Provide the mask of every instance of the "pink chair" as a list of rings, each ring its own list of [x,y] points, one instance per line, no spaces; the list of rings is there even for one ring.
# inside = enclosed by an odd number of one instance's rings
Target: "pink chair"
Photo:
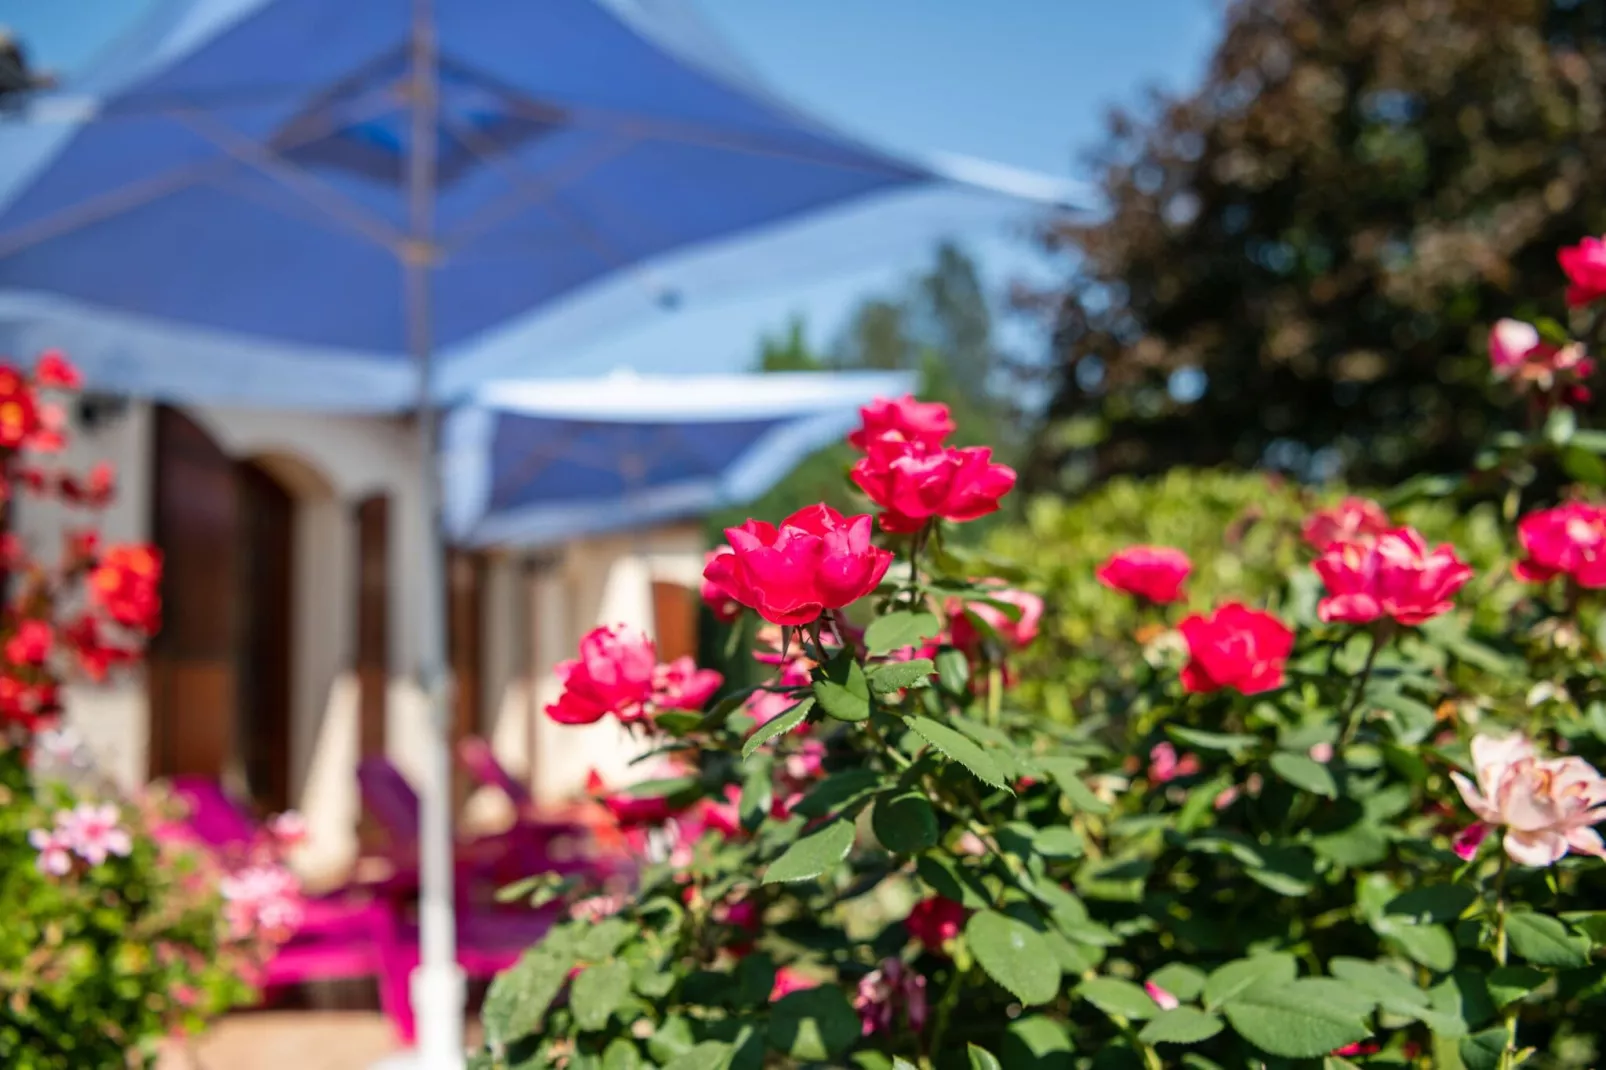
[[[264,968],[259,984],[265,991],[317,981],[375,978],[381,1007],[403,1041],[410,1043],[414,1035],[407,981],[411,957],[401,943],[401,930],[391,902],[368,889],[346,888],[324,896],[308,897],[302,901],[302,923]],[[175,777],[170,783],[173,793],[189,810],[181,826],[192,838],[226,858],[242,859],[266,837],[264,831],[214,781],[196,777]]]

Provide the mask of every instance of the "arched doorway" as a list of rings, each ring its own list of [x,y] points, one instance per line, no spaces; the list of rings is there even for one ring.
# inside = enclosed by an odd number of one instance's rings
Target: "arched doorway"
[[[151,776],[196,775],[225,781],[266,811],[288,806],[292,667],[294,498],[264,466],[232,460],[198,424],[176,409],[164,406],[156,409],[153,537],[164,554],[164,626],[149,650]]]

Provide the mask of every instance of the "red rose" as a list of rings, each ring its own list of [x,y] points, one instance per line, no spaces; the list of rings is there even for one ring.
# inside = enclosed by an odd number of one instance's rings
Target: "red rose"
[[[1345,498],[1336,505],[1313,513],[1303,524],[1302,535],[1306,542],[1320,552],[1338,542],[1368,543],[1393,526],[1381,505],[1370,499],[1352,496]]]
[[[1109,588],[1142,598],[1157,604],[1170,604],[1183,598],[1181,587],[1193,567],[1189,558],[1183,551],[1168,547],[1137,545],[1115,552],[1094,573],[1100,583]]]
[[[40,429],[39,409],[32,386],[13,366],[0,364],[0,448],[15,450],[19,448]]]
[[[722,673],[709,669],[699,669],[693,657],[683,656],[669,663],[658,665],[653,672],[652,703],[657,710],[698,710],[717,691],[723,681]]]
[[[701,598],[716,620],[722,623],[731,623],[738,619],[742,611],[742,605],[712,581],[704,577],[701,587]],[[705,555],[705,569],[715,558],[732,552],[729,546],[721,546]]]
[[[19,623],[15,632],[5,643],[4,651],[6,660],[15,665],[41,666],[45,663],[54,644],[54,631],[48,622],[35,619],[24,619]]]
[[[1564,574],[1583,587],[1593,589],[1606,588],[1606,508],[1581,502],[1569,502],[1559,506],[1529,513],[1518,522],[1517,534],[1526,556],[1514,564],[1513,572],[1520,579],[1537,583]]]
[[[1189,647],[1190,661],[1182,668],[1181,679],[1186,691],[1204,693],[1231,687],[1248,696],[1278,688],[1283,680],[1283,668],[1293,644],[1294,633],[1273,615],[1235,603],[1220,606],[1211,616],[1192,615],[1184,619],[1179,627]]]
[[[893,533],[915,532],[935,517],[963,523],[997,511],[1000,499],[1013,488],[1017,475],[1010,467],[992,461],[989,447],[942,447],[886,436],[871,443],[866,456],[857,462],[850,473],[853,480],[883,511],[878,519],[883,530]]]
[[[910,394],[898,399],[877,398],[860,410],[863,425],[848,436],[848,443],[862,451],[867,451],[872,443],[889,435],[901,441],[936,446],[956,428],[947,405],[939,403],[921,403]]]
[[[1568,305],[1576,307],[1590,303],[1606,294],[1606,241],[1593,237],[1584,237],[1577,246],[1565,247],[1558,251],[1558,261],[1570,283],[1566,295]]]
[[[905,921],[905,926],[911,936],[932,952],[939,952],[945,942],[958,936],[969,914],[968,910],[961,904],[940,896],[932,896],[916,904],[911,910]]]
[[[68,361],[59,350],[48,350],[39,356],[34,369],[34,380],[39,387],[75,390],[82,386],[82,376],[78,369]]]
[[[1403,625],[1418,625],[1451,609],[1455,593],[1472,577],[1472,571],[1447,543],[1429,551],[1420,534],[1410,527],[1381,534],[1373,544],[1340,543],[1329,547],[1312,565],[1330,592],[1318,605],[1318,613],[1323,621],[1365,624],[1387,617]]]
[[[637,630],[620,625],[595,628],[580,640],[578,658],[561,662],[554,669],[565,689],[556,701],[546,707],[546,713],[554,721],[566,724],[591,724],[611,713],[624,723],[643,717],[652,695],[657,653],[650,639]]]
[[[894,555],[871,544],[871,518],[866,515],[848,518],[822,503],[802,509],[775,526],[755,519],[725,532],[733,552],[715,556],[705,568],[704,577],[735,600],[758,611],[765,620],[782,625],[804,625],[816,620],[823,611],[848,605],[875,590],[891,563]]]

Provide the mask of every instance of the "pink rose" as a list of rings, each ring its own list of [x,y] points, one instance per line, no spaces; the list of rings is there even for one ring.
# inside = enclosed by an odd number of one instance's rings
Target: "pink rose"
[[[1577,246],[1564,247],[1558,251],[1558,261],[1569,281],[1566,299],[1569,306],[1577,307],[1588,304],[1606,295],[1606,241],[1593,237],[1584,237]]]
[[[1037,594],[1006,588],[985,591],[986,602],[980,599],[968,601],[950,600],[947,608],[950,619],[951,641],[955,647],[972,654],[982,647],[986,633],[972,622],[972,616],[988,626],[1001,643],[1010,648],[1022,649],[1031,644],[1037,636],[1044,609],[1044,602]],[[1018,609],[1018,615],[1012,616],[994,602],[1000,602]],[[918,656],[932,656],[922,651]]]
[[[723,675],[715,670],[699,668],[691,656],[683,656],[670,663],[657,665],[654,670],[652,688],[652,706],[658,710],[700,710],[723,682]]]
[[[579,658],[558,663],[554,670],[565,688],[557,701],[546,707],[546,713],[554,721],[566,724],[591,724],[611,713],[623,722],[638,720],[645,715],[646,706],[652,697],[656,666],[656,653],[653,642],[638,630],[622,625],[593,628],[579,643]]]
[[[1007,466],[993,462],[988,447],[942,447],[885,436],[870,443],[867,454],[852,467],[851,478],[882,511],[878,519],[883,530],[893,533],[914,533],[934,517],[962,523],[996,512],[1000,499],[1014,487],[1017,473]]]
[[[1111,555],[1095,572],[1097,580],[1106,587],[1159,604],[1170,604],[1182,598],[1182,584],[1191,572],[1192,564],[1188,556],[1180,550],[1168,547],[1138,545],[1125,548]]]
[[[1189,646],[1190,659],[1181,672],[1183,686],[1187,692],[1206,693],[1231,687],[1248,696],[1278,688],[1283,682],[1283,668],[1293,645],[1294,633],[1273,615],[1234,603],[1226,603],[1209,616],[1195,614],[1184,619],[1178,626]]]
[[[130,832],[121,826],[121,814],[114,803],[97,804],[82,802],[73,810],[60,812],[57,816],[57,829],[75,853],[91,866],[102,865],[110,856],[127,857],[132,853],[132,840]]]
[[[1176,778],[1194,775],[1200,770],[1201,764],[1196,755],[1190,753],[1179,756],[1173,744],[1168,741],[1162,741],[1150,749],[1150,763],[1147,775],[1152,784],[1165,784]]]
[[[776,972],[775,978],[769,998],[772,1003],[791,993],[816,987],[817,985],[789,966],[782,966]]]
[[[1552,508],[1531,512],[1518,521],[1517,534],[1526,556],[1514,564],[1513,571],[1518,578],[1531,582],[1544,582],[1558,575],[1566,575],[1581,586],[1590,589],[1606,588],[1606,508],[1582,502],[1569,502]]]
[[[1377,502],[1365,498],[1350,496],[1333,506],[1313,513],[1305,522],[1302,529],[1303,539],[1318,551],[1324,551],[1335,543],[1356,543],[1367,544],[1392,527],[1387,514]]]
[[[722,623],[732,623],[741,615],[742,605],[712,581],[704,578],[701,585],[701,600],[716,619]],[[733,553],[728,545],[723,545],[707,553],[705,560],[705,569],[717,557]]]
[[[970,911],[960,904],[940,896],[932,896],[916,904],[911,910],[905,921],[905,926],[911,936],[933,952],[941,952],[943,945],[958,936]]]
[[[1387,617],[1403,625],[1415,626],[1452,609],[1454,595],[1472,577],[1472,569],[1458,557],[1453,547],[1444,543],[1430,552],[1420,534],[1412,528],[1401,528],[1382,534],[1370,546],[1353,543],[1331,545],[1312,565],[1330,592],[1317,606],[1322,621],[1365,624]]]
[[[780,625],[804,625],[816,620],[824,610],[843,607],[874,591],[892,562],[893,554],[871,543],[872,525],[870,516],[847,518],[828,506],[821,504],[803,508],[776,526],[754,519],[726,532],[733,552],[717,556],[705,567],[705,578],[742,604],[756,609],[764,619]]]
[[[1572,851],[1606,858],[1606,845],[1592,826],[1606,820],[1606,778],[1584,760],[1576,757],[1538,760],[1532,742],[1519,735],[1497,738],[1479,734],[1470,745],[1477,785],[1456,771],[1450,775],[1464,802],[1483,823],[1505,827],[1503,846],[1511,861],[1535,867],[1551,865]]]
[[[925,977],[894,958],[886,958],[879,967],[861,979],[853,1002],[860,1015],[863,1036],[891,1030],[900,1010],[910,1028],[917,1033],[923,1029],[928,1013]]]
[[[1594,362],[1585,355],[1584,347],[1578,343],[1559,345],[1543,340],[1535,327],[1527,323],[1503,318],[1491,330],[1489,341],[1491,367],[1496,379],[1509,380],[1519,387],[1549,392],[1559,385],[1574,385],[1590,377],[1594,371]]]
[[[860,410],[862,426],[848,436],[848,443],[862,451],[867,451],[873,442],[889,436],[905,442],[937,446],[956,428],[947,405],[939,403],[921,403],[910,394],[898,399],[877,398]]]

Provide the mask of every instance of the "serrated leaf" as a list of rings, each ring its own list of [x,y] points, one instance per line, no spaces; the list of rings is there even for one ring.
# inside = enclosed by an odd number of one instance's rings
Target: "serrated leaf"
[[[1247,735],[1218,733],[1199,730],[1177,725],[1169,725],[1166,729],[1167,734],[1175,741],[1200,750],[1229,753],[1235,756],[1259,746],[1260,740],[1256,737]]]
[[[1421,1010],[1430,1006],[1429,995],[1398,971],[1380,963],[1353,958],[1339,957],[1329,963],[1330,972],[1360,993],[1374,1000],[1383,1010],[1394,1014],[1413,1017]]]
[[[1207,976],[1202,970],[1190,965],[1178,962],[1169,964],[1160,968],[1150,975],[1149,980],[1184,1002],[1191,1001],[1200,996],[1207,981]]]
[[[1270,768],[1283,780],[1305,791],[1330,799],[1336,798],[1338,793],[1337,785],[1330,769],[1306,755],[1281,751],[1272,755],[1269,761]]]
[[[968,908],[975,909],[991,906],[991,898],[975,876],[957,860],[939,852],[921,855],[916,864],[916,873],[936,894],[960,903]]]
[[[846,819],[837,819],[795,841],[773,862],[765,869],[763,883],[775,883],[808,880],[818,877],[840,863],[846,856],[854,841],[854,824]]]
[[[1144,1020],[1158,1013],[1161,1009],[1142,987],[1132,982],[1114,978],[1100,977],[1087,980],[1078,985],[1075,990],[1078,995],[1109,1015],[1123,1017],[1130,1020]]]
[[[1428,990],[1432,1009],[1418,1015],[1438,1036],[1453,1039],[1466,1036],[1491,1019],[1496,1011],[1487,991],[1483,976],[1473,970],[1460,970]]]
[[[608,918],[584,930],[575,951],[578,959],[585,962],[599,961],[612,955],[632,936],[638,931],[635,924],[620,918]]]
[[[853,1044],[860,1037],[861,1027],[859,1017],[841,990],[832,984],[789,993],[773,1005],[771,1011],[768,1038],[771,1047],[804,1062],[822,1062],[835,1056]]]
[[[972,1043],[967,1045],[967,1053],[970,1070],[1002,1070],[999,1060],[990,1053]]]
[[[1400,924],[1381,927],[1379,932],[1409,958],[1437,972],[1444,973],[1453,969],[1458,958],[1453,937],[1447,928],[1439,925],[1418,925]]]
[[[1007,1026],[1001,1045],[1000,1061],[1011,1070],[1070,1070],[1073,1065],[1072,1046],[1065,1024],[1046,1015],[1026,1015],[1015,1020]]]
[[[1503,1007],[1526,996],[1540,987],[1548,980],[1549,975],[1531,967],[1507,966],[1494,969],[1486,976],[1486,986],[1491,999],[1496,1007]]]
[[[570,1005],[577,1027],[585,1032],[603,1029],[610,1017],[630,991],[631,969],[627,963],[615,960],[585,968],[573,981],[570,992]]]
[[[1178,1007],[1162,1012],[1147,1023],[1139,1035],[1139,1040],[1151,1045],[1162,1043],[1189,1044],[1198,1043],[1219,1033],[1224,1027],[1223,1022],[1217,1016],[1192,1007]]]
[[[1052,949],[1041,934],[1018,919],[987,909],[972,915],[965,927],[966,945],[987,974],[1024,1004],[1029,1006],[1050,1002],[1058,994],[1060,974]]]
[[[922,793],[906,792],[899,794],[882,796],[876,802],[872,813],[871,826],[878,840],[890,851],[901,854],[912,854],[932,846],[938,841],[939,828],[936,813],[928,799]]]
[[[791,812],[812,819],[826,816],[872,793],[883,784],[883,776],[872,769],[853,768],[831,774],[810,790]]]
[[[1098,815],[1109,813],[1111,806],[1098,798],[1082,779],[1081,775],[1086,766],[1085,762],[1078,758],[1062,756],[1049,756],[1035,759],[1035,764],[1049,775],[1076,811]]]
[[[1203,987],[1204,1004],[1208,1010],[1216,1010],[1240,994],[1262,982],[1290,983],[1297,977],[1297,962],[1293,956],[1285,953],[1270,953],[1232,961],[1218,968],[1209,975]]]
[[[829,717],[846,722],[859,722],[868,718],[872,710],[869,686],[862,667],[856,660],[849,660],[844,669],[839,672],[841,679],[822,679],[813,683],[813,692],[819,706]]]
[[[878,694],[889,694],[904,689],[921,685],[926,681],[935,669],[935,664],[929,659],[913,659],[903,662],[892,662],[877,666],[869,673],[868,680],[871,689]]]
[[[911,730],[947,757],[963,766],[981,781],[991,786],[1008,790],[1007,781],[992,758],[969,738],[951,727],[923,716],[912,716],[906,722]]]
[[[1051,826],[1037,831],[1032,838],[1032,846],[1040,854],[1047,858],[1058,859],[1080,858],[1084,851],[1084,846],[1081,838],[1074,829],[1068,826]]]
[[[572,962],[565,956],[556,955],[540,944],[524,953],[514,965],[497,976],[488,988],[481,1015],[487,1039],[495,1043],[511,1043],[539,1031],[548,1009],[566,980]]]
[[[877,656],[919,645],[940,632],[941,626],[936,616],[930,613],[920,612],[898,611],[880,617],[870,623],[865,632],[864,639],[868,653]]]
[[[745,742],[742,751],[743,760],[749,758],[754,751],[771,740],[792,730],[802,723],[815,704],[814,695],[802,696],[798,704],[785,711],[759,727]]]
[[[1389,900],[1383,909],[1386,915],[1403,917],[1412,924],[1445,923],[1456,921],[1477,898],[1477,894],[1472,888],[1461,885],[1440,884],[1425,886],[1409,890]]]
[[[1457,1051],[1466,1070],[1498,1070],[1502,1062],[1502,1057],[1506,1044],[1506,1030],[1502,1027],[1496,1027],[1462,1038],[1457,1047]]]
[[[1588,953],[1582,941],[1570,933],[1559,919],[1529,911],[1509,914],[1506,921],[1506,934],[1511,950],[1528,961],[1538,965],[1565,968],[1573,968],[1589,965]]]
[[[1340,981],[1307,978],[1283,982],[1262,982],[1236,994],[1224,1007],[1224,1012],[1233,1029],[1248,1042],[1271,1055],[1295,1059],[1319,1058],[1338,1048],[1366,1039],[1372,1034],[1366,1019],[1371,1004],[1352,995]]]

